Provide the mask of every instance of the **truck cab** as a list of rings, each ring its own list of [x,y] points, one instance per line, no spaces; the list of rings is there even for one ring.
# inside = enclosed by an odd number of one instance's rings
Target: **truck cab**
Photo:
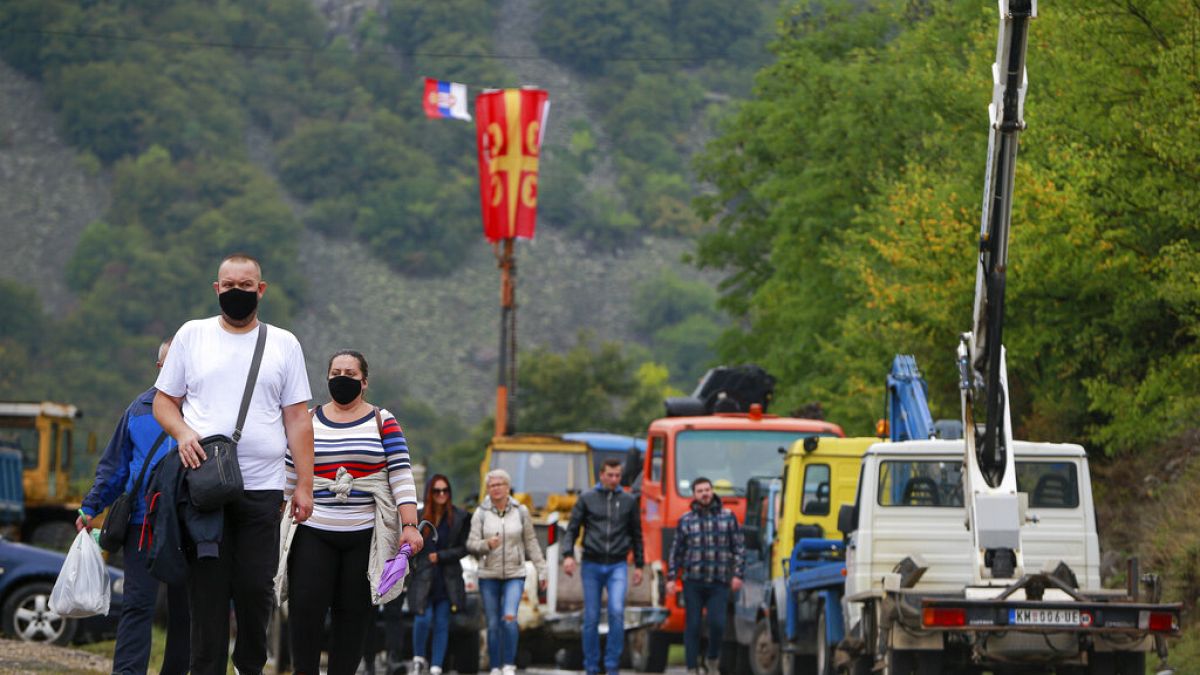
[[[1088,668],[1079,672],[1143,672],[1146,653],[1154,648],[1155,635],[1178,633],[1178,606],[1139,603],[1137,583],[1127,590],[1104,589],[1101,584],[1099,547],[1087,457],[1082,446],[1013,441],[1017,488],[1023,504],[1021,535],[1023,559],[1028,576],[1041,569],[1049,583],[975,586],[970,532],[966,526],[966,505],[963,494],[963,441],[928,440],[874,445],[866,452],[856,504],[842,508],[841,522],[849,531],[845,601],[848,659],[869,668],[880,662],[895,669],[994,666],[1017,662],[1033,667]]]
[[[843,533],[838,529],[837,518],[841,504],[854,504],[864,451],[879,440],[875,437],[857,438],[812,437],[793,442],[782,459],[782,477],[752,479],[747,486],[747,509],[743,532],[746,546],[746,573],[743,589],[736,602],[733,626],[738,644],[745,650],[749,670],[755,673],[775,673],[781,671],[780,643],[787,643],[787,651],[808,658],[814,653],[817,609],[822,601],[829,601],[818,579],[831,578],[835,587],[842,583],[843,557]],[[799,581],[801,588],[789,591],[789,579]],[[840,602],[840,589],[832,589],[835,604]]]
[[[825,421],[773,416],[752,408],[750,412],[712,414],[663,418],[652,422],[647,433],[647,450],[643,465],[641,508],[646,557],[651,567],[650,578],[657,588],[658,603],[669,611],[667,620],[649,635],[639,635],[632,646],[635,666],[639,669],[660,672],[665,668],[668,644],[681,640],[685,621],[680,591],[665,584],[666,562],[679,518],[692,507],[692,480],[702,476],[710,479],[724,507],[734,512],[740,522],[744,522],[746,513],[746,487],[751,478],[762,476],[779,476],[781,469],[781,453],[808,437],[839,437],[844,434],[839,426]],[[732,631],[726,631],[731,655],[737,654]],[[727,657],[723,672],[734,669],[733,661]]]

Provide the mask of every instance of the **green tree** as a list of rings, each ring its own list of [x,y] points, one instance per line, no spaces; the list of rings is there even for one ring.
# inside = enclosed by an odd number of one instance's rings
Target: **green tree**
[[[609,342],[596,345],[588,333],[580,333],[575,346],[563,354],[556,354],[544,348],[537,348],[521,355],[518,382],[519,401],[518,422],[521,429],[553,433],[587,430],[599,430],[631,434],[643,433],[650,420],[658,416],[663,397],[670,391],[666,368],[648,363],[637,365],[635,358],[621,344]]]
[[[701,172],[717,189],[699,205],[717,229],[702,239],[698,260],[730,272],[722,302],[746,327],[722,336],[721,353],[728,360],[757,360],[779,377],[783,406],[818,399],[846,429],[865,431],[874,417],[891,353],[915,352],[930,381],[935,412],[952,415],[957,408],[953,352],[959,332],[969,329],[986,130],[983,104],[989,100],[997,18],[994,9],[937,1],[914,12],[885,3],[802,3],[781,26],[776,63],[762,72],[755,93],[704,156]],[[1194,419],[1195,306],[1182,289],[1196,274],[1198,144],[1178,140],[1198,136],[1197,70],[1186,63],[1196,8],[1178,1],[1112,11],[1075,7],[1043,12],[1032,26],[1028,61],[1030,84],[1015,190],[1006,329],[1014,414],[1021,436],[1054,440],[1086,440],[1112,451],[1132,449],[1177,433]],[[1095,55],[1122,52],[1119,63]]]

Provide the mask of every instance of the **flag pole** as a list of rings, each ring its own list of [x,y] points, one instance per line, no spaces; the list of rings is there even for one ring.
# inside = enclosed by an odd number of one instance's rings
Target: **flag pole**
[[[514,434],[516,413],[516,375],[517,371],[515,283],[516,279],[516,268],[514,252],[514,238],[508,237],[503,240],[503,249],[497,248],[498,267],[501,271],[501,313],[496,410],[494,436],[507,436]]]

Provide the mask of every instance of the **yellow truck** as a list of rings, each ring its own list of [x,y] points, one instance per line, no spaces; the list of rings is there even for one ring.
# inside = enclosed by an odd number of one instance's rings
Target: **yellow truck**
[[[798,550],[796,544],[803,540],[809,547],[823,541],[840,540],[844,534],[838,528],[839,506],[855,502],[864,452],[881,440],[875,437],[855,438],[812,437],[796,441],[784,453],[781,476],[753,478],[747,485],[747,508],[744,530],[746,561],[744,585],[735,605],[733,622],[737,648],[735,671],[766,675],[778,675],[789,664],[817,664],[817,608],[823,600],[820,592],[789,593],[789,576],[826,569],[839,584],[843,567],[840,551]],[[780,642],[788,643],[789,654],[780,653]],[[792,631],[787,630],[790,601]],[[798,672],[812,670],[801,665]]]
[[[523,667],[531,663],[544,663],[556,660],[561,645],[553,630],[559,608],[560,591],[566,590],[564,602],[570,604],[571,596],[577,596],[582,606],[582,590],[571,591],[580,582],[561,573],[561,557],[557,526],[560,521],[565,523],[579,494],[594,483],[590,449],[586,443],[565,440],[559,435],[525,433],[492,438],[480,467],[480,500],[486,495],[486,475],[490,470],[503,469],[511,476],[514,499],[528,508],[550,572],[544,598],[538,592],[539,579],[532,563],[528,563],[524,595],[517,614],[521,637],[518,664]]]
[[[35,402],[0,402],[0,448],[20,454],[21,476],[20,484],[24,497],[24,513],[19,524],[20,539],[24,542],[46,547],[64,549],[69,546],[75,535],[73,522],[83,496],[71,491],[71,472],[74,443],[75,421],[82,414],[74,405],[48,401]],[[14,483],[12,476],[0,478],[10,485]]]

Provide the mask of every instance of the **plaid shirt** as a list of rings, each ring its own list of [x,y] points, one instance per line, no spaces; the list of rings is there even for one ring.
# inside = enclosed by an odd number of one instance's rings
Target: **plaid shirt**
[[[690,511],[680,518],[669,556],[669,570],[672,577],[677,578],[680,574],[684,581],[697,581],[707,583],[727,583],[733,578],[743,578],[744,546],[739,524],[731,511],[722,508],[720,499],[716,496],[707,508],[694,500]]]

